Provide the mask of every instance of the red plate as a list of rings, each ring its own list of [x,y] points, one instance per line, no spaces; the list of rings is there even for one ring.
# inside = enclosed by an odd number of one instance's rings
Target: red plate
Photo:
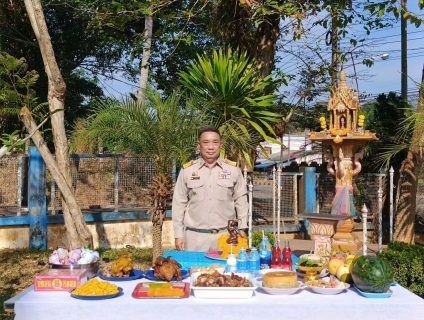
[[[149,287],[149,284],[152,284],[152,282],[140,282],[142,283],[138,283],[133,292],[132,295],[133,298],[142,299],[157,299],[155,298],[162,299],[175,299],[188,298],[190,294],[190,284],[188,283],[176,282],[178,283],[172,283],[172,287],[176,289],[179,289],[184,292],[184,296],[173,296],[155,297],[151,297],[147,295]]]
[[[210,259],[225,261],[226,261],[226,259],[221,257],[222,251],[210,251],[205,254],[205,258],[206,257]]]

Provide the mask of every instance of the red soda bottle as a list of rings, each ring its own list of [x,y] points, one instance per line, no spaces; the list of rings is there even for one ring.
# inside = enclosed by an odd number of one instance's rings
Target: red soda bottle
[[[292,270],[292,252],[289,246],[289,241],[287,240],[285,240],[285,247],[282,252],[283,257],[282,262],[282,268]]]
[[[274,244],[274,246],[272,250],[271,267],[272,269],[281,268],[282,268],[281,254],[281,250],[279,245],[279,241],[277,239]]]

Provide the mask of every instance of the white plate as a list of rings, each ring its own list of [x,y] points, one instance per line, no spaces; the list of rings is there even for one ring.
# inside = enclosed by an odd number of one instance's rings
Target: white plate
[[[256,290],[257,286],[256,282],[249,273],[234,273],[237,275],[245,278],[251,281],[253,285],[252,287],[197,287],[193,285],[196,283],[198,277],[201,273],[195,272],[191,277],[191,288],[195,297],[197,298],[220,299],[245,299],[253,297],[253,292]]]
[[[298,280],[299,287],[295,288],[280,289],[274,288],[263,287],[262,282],[258,283],[258,289],[256,290],[262,290],[269,294],[274,295],[290,295],[295,293],[305,288],[307,286]]]
[[[309,282],[307,282],[306,285],[313,291],[320,294],[327,295],[333,295],[342,293],[342,292],[347,290],[350,286],[350,284],[342,282],[344,284],[344,288],[322,288],[311,286]],[[321,280],[328,281],[329,281],[329,278],[324,278]]]

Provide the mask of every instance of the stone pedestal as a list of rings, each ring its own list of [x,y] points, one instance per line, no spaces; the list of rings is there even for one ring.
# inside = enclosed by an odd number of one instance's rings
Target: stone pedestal
[[[340,221],[345,220],[350,218],[348,216],[336,215],[324,214],[310,213],[305,214],[299,214],[299,217],[307,218],[309,223],[309,232],[314,242],[314,254],[321,256],[324,262],[328,262],[332,252],[333,246],[332,242],[333,240],[332,238],[335,233],[337,225]]]
[[[363,244],[356,235],[352,234],[354,226],[352,218],[342,221],[341,221],[337,227],[336,232],[333,237],[333,248],[336,250],[340,250],[345,252],[348,251],[352,253],[357,251],[361,248]]]

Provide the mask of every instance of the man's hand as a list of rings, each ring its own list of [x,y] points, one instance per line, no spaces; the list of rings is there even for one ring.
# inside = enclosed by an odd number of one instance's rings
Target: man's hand
[[[176,250],[183,251],[185,250],[185,242],[184,238],[175,238],[175,244]]]
[[[247,236],[245,232],[243,231],[245,230],[239,230],[239,234],[242,238],[246,238]]]

